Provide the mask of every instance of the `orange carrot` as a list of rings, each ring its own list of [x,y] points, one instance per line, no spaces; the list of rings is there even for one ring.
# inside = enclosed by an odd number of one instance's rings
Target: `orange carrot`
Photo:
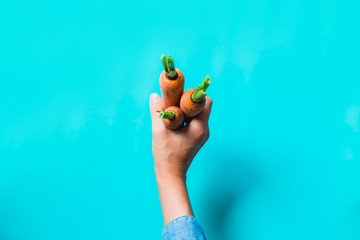
[[[201,83],[197,89],[194,88],[186,90],[183,94],[180,101],[180,108],[183,112],[186,117],[190,118],[195,116],[201,112],[205,106],[206,100],[205,95],[206,97],[206,91],[210,84],[210,77],[206,76],[202,84]]]
[[[171,130],[175,130],[183,126],[184,124],[184,115],[180,108],[173,106],[171,106],[167,108],[166,107],[165,111],[158,111],[160,110],[156,111],[159,112],[159,118],[163,119],[163,122],[166,127]]]
[[[160,87],[163,105],[165,109],[171,106],[179,106],[181,96],[183,92],[184,88],[184,75],[180,70],[175,67],[172,57],[169,54],[167,60],[165,55],[162,55],[161,58],[163,63],[164,69],[160,76]]]

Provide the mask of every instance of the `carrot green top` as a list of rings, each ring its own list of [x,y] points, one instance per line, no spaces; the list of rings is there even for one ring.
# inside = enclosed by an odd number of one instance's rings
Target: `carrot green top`
[[[168,58],[167,60],[165,55],[161,55],[161,59],[163,64],[164,69],[167,73],[167,75],[171,78],[176,78],[177,76],[177,72],[176,72],[174,63],[173,59],[169,53]]]
[[[157,112],[161,113],[159,114],[159,118],[163,119],[167,119],[172,120],[175,116],[174,112],[172,111],[161,111],[157,110]]]
[[[208,76],[206,76],[202,84],[200,84],[196,90],[195,90],[191,96],[192,101],[197,102],[201,102],[206,95],[206,91],[209,86],[211,82],[210,81],[210,77]]]

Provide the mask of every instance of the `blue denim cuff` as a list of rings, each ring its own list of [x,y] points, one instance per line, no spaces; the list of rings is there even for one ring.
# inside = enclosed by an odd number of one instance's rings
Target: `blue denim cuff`
[[[185,215],[187,216],[182,216],[175,219],[168,223],[163,230],[162,235],[162,239],[165,240],[206,240],[206,238],[203,230],[200,225],[197,221],[193,216]]]

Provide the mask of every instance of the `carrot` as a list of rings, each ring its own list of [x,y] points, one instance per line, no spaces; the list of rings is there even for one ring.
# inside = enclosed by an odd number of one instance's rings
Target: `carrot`
[[[173,58],[169,54],[167,60],[165,55],[162,55],[161,58],[163,63],[164,69],[160,76],[160,87],[163,105],[165,109],[171,106],[179,106],[181,96],[183,92],[184,88],[184,76],[182,72],[174,66]]]
[[[206,91],[210,84],[210,77],[206,76],[202,84],[201,83],[197,89],[194,88],[186,90],[183,94],[180,101],[180,108],[183,112],[186,117],[190,118],[195,116],[201,112],[205,106],[206,100],[205,95],[206,97]]]
[[[159,112],[159,118],[163,119],[163,122],[167,128],[171,130],[175,130],[183,126],[184,122],[184,115],[180,108],[179,108],[175,106],[171,106],[167,108],[166,107],[165,111],[158,111],[160,110],[156,111]]]

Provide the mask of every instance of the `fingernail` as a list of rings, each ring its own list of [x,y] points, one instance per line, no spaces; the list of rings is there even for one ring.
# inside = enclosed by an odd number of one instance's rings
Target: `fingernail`
[[[150,104],[154,104],[160,102],[160,98],[159,97],[156,93],[152,93],[150,96]]]

